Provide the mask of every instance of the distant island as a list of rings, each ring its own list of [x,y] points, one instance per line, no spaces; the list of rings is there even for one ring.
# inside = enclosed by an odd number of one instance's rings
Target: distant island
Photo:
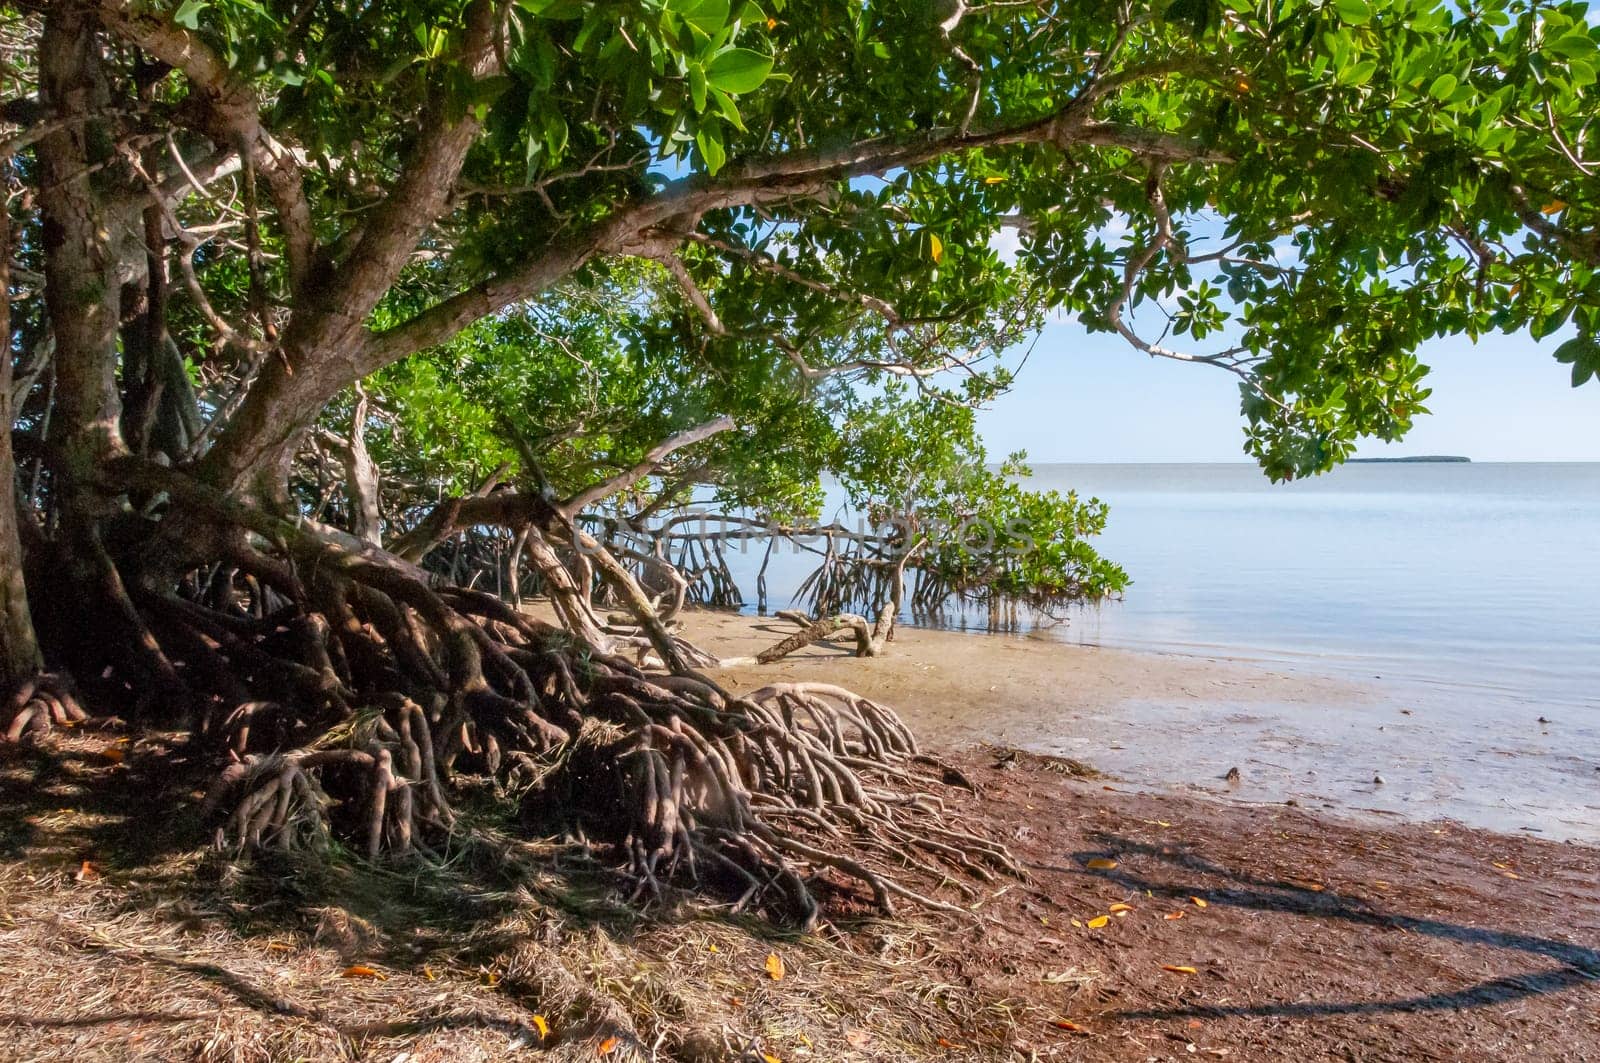
[[[1349,463],[1471,463],[1470,457],[1453,455],[1419,455],[1420,456],[1359,458],[1347,459]]]

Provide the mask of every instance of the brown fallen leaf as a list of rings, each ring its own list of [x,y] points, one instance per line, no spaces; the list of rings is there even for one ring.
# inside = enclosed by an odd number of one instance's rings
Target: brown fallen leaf
[[[1092,929],[1098,929],[1107,925],[1110,920],[1110,916],[1102,915],[1089,920],[1087,926]]]
[[[780,981],[785,977],[786,971],[782,958],[776,953],[770,953],[765,960],[765,969],[772,981]]]
[[[123,750],[109,747],[100,751],[101,757],[111,764],[121,764],[125,758],[125,754]]]
[[[92,881],[100,877],[100,872],[96,865],[92,862],[84,859],[74,876],[75,881],[82,883],[83,882]]]
[[[547,1040],[550,1033],[550,1027],[546,1018],[540,1014],[535,1014],[532,1018],[533,1023],[538,1031],[542,1040]]]
[[[1162,965],[1161,969],[1166,972],[1185,974],[1197,974],[1198,972],[1196,968],[1192,966],[1180,965]]]
[[[1114,869],[1118,866],[1118,862],[1113,859],[1101,857],[1090,858],[1086,863],[1086,867],[1093,870],[1109,870]]]
[[[601,1056],[608,1055],[616,1049],[620,1043],[618,1037],[612,1036],[606,1038],[597,1045],[597,1054]]]
[[[870,1042],[870,1035],[865,1029],[858,1027],[851,1027],[845,1031],[844,1037],[848,1044],[856,1048],[865,1048]],[[944,1038],[939,1038],[939,1044],[943,1047],[946,1043]]]
[[[364,978],[382,980],[387,980],[387,976],[378,970],[370,966],[357,964],[346,967],[341,973],[341,977],[348,978]]]
[[[942,1036],[937,1038],[937,1043],[940,1047],[961,1050],[967,1047]]]

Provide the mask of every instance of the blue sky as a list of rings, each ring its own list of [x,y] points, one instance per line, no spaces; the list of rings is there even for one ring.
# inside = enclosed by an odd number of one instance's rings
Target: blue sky
[[[1086,335],[1080,328],[1064,323],[1049,325],[1019,376],[1017,387],[980,415],[980,427],[994,457],[1023,448],[1034,462],[1185,461],[1241,461],[1243,437],[1235,377],[1217,368],[1148,358],[1112,335]],[[1464,339],[1437,341],[1422,349],[1423,362],[1431,366],[1432,414],[1419,420],[1406,440],[1398,444],[1365,443],[1359,454],[1366,457],[1417,454],[1463,454],[1480,461],[1600,460],[1600,382],[1571,389],[1569,368],[1554,361],[1550,353],[1557,341],[1536,344],[1526,336],[1494,337],[1474,345]]]

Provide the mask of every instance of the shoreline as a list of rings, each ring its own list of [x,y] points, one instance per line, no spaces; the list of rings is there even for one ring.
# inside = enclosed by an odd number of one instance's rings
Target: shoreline
[[[785,680],[835,683],[895,708],[923,744],[953,750],[992,744],[1081,761],[1133,789],[1215,799],[1242,805],[1283,805],[1375,824],[1448,822],[1558,841],[1600,842],[1600,760],[1564,747],[1574,728],[1544,721],[1532,706],[1526,719],[1483,720],[1461,707],[1459,691],[1431,691],[1419,684],[1359,680],[1282,662],[1209,654],[1084,646],[1043,631],[1012,634],[902,626],[885,657],[857,659],[845,643],[818,643],[776,664],[720,669],[716,678],[738,691]],[[775,618],[693,608],[682,614],[685,636],[722,657],[750,655],[790,633],[794,627]]]
[[[1012,727],[1041,733],[1072,719],[1104,748],[1082,759],[1099,769],[1124,745],[1203,779],[1193,733],[1084,722],[1126,718],[1131,703],[1228,698],[1254,712],[1368,712],[1372,691],[1356,685],[1214,660],[904,628],[890,656],[864,660],[824,643],[770,667],[722,670],[717,677],[735,690],[787,680],[840,683],[894,705],[956,773],[934,788],[950,828],[1002,842],[1022,873],[943,878],[931,893],[951,907],[878,916],[861,890],[815,874],[828,925],[808,936],[729,910],[728,896],[689,882],[643,899],[618,854],[570,833],[541,837],[491,819],[451,860],[401,866],[267,856],[242,862],[210,845],[194,776],[173,759],[177,735],[92,726],[54,733],[37,746],[0,748],[0,990],[20,1003],[0,1020],[0,1058],[110,1060],[134,1058],[666,1060],[707,1063],[755,1058],[873,1063],[1230,1060],[1592,1058],[1600,1037],[1600,848],[1517,834],[1256,800],[1254,768],[1232,793],[1222,784],[1118,783],[1047,755],[982,747],[975,736]],[[689,636],[731,657],[772,642],[776,620],[697,611],[685,616]],[[1242,723],[1204,732],[1213,745],[1238,741]]]

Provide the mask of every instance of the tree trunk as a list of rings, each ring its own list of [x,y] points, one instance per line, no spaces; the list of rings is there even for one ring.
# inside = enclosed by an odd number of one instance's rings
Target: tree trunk
[[[0,208],[0,336],[5,346],[0,352],[0,691],[6,691],[43,667],[28,605],[18,520],[28,518],[19,512],[16,494],[16,474],[11,438],[14,413],[12,406],[13,363],[12,359],[9,291],[11,254],[9,212]]]
[[[116,216],[116,146],[103,117],[108,101],[95,22],[86,4],[68,1],[48,7],[40,43],[40,93],[59,125],[37,142],[46,308],[55,343],[54,448],[56,461],[51,500],[59,515],[63,586],[51,590],[50,599],[60,604],[63,646],[73,666],[97,673],[107,664],[128,666],[127,677],[146,683],[142,696],[170,695],[183,689],[183,683],[131,601],[121,573],[106,548],[102,524],[119,510],[119,502],[100,482],[107,464],[129,453],[121,429],[122,408],[117,379],[121,287],[113,235],[140,230],[137,212]],[[97,631],[83,628],[85,617],[102,626]]]
[[[69,2],[49,6],[40,47],[40,94],[60,126],[40,139],[37,146],[47,308],[56,345],[56,413],[60,453],[68,479],[68,508],[107,458],[124,452],[116,371],[120,296],[111,233],[120,230],[120,219],[112,219],[97,188],[115,148],[103,123],[90,116],[106,107],[98,41],[84,4]]]
[[[357,398],[345,455],[346,485],[351,511],[351,530],[357,537],[374,546],[381,546],[381,518],[379,504],[379,473],[365,443],[365,431],[368,412],[368,398],[366,392],[358,385],[356,389]]]
[[[546,593],[563,625],[577,637],[597,647],[606,648],[610,642],[600,630],[600,625],[584,595],[568,570],[547,540],[537,529],[529,525],[525,530],[525,551],[530,562],[543,578]]]

